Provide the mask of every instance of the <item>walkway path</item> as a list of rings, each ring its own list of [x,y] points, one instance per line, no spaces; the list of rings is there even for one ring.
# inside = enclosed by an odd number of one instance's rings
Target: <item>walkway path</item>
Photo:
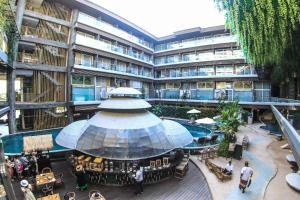
[[[243,137],[243,135],[248,135],[250,141],[250,145],[248,150],[244,151],[242,160],[233,160],[234,172],[232,180],[224,182],[219,181],[213,173],[209,172],[207,168],[203,162],[198,161],[196,157],[192,158],[204,173],[206,177],[212,192],[214,200],[223,200],[221,199],[230,200],[250,200],[263,199],[264,193],[268,183],[271,179],[276,173],[276,166],[267,150],[268,145],[274,141],[272,136],[266,134],[266,131],[259,129],[259,125],[250,125],[252,126],[241,127],[238,134]],[[254,175],[252,179],[252,183],[250,187],[245,190],[247,191],[243,194],[238,188],[240,173],[242,166],[243,168],[245,160],[249,161],[250,165],[254,170]],[[224,158],[218,158],[213,160],[214,164],[215,163],[223,166],[229,161]]]

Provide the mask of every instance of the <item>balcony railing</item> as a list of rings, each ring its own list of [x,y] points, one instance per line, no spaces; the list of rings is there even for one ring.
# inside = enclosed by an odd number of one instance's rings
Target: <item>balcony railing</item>
[[[237,40],[237,38],[233,35],[215,35],[217,36],[209,37],[205,37],[197,39],[190,41],[177,43],[175,44],[171,44],[157,45],[155,48],[155,53],[157,53],[172,50],[188,48],[200,46],[211,45],[216,44],[229,43],[236,42]]]
[[[78,64],[80,65],[75,64],[75,68],[83,68],[87,69],[91,68],[91,70],[95,70],[104,72],[121,74],[122,75],[135,76],[139,77],[152,78],[153,80],[152,74],[150,71],[149,73],[145,71],[131,69],[128,65],[124,69],[124,66],[117,65],[111,64],[107,64],[100,62],[96,62],[96,64],[88,65],[84,65]]]
[[[254,72],[256,71],[251,71],[248,73],[241,74],[233,73],[220,73],[216,74],[215,72],[211,73],[205,73],[197,71],[198,72],[184,72],[170,73],[166,75],[160,75],[160,76],[156,78],[162,80],[167,79],[171,79],[190,78],[198,78],[207,77],[212,78],[233,77],[255,77],[258,75]]]
[[[109,44],[102,41],[86,37],[79,34],[77,34],[75,43],[80,45],[85,46],[92,48],[101,50],[118,55],[128,58],[136,60],[142,62],[152,65],[153,65],[153,63],[151,59],[148,59],[148,57],[144,56],[141,54],[137,54],[132,51],[126,51],[122,48],[115,45]]]
[[[229,54],[212,54],[214,53],[208,54],[202,54],[185,56],[176,58],[177,59],[170,59],[160,60],[155,62],[155,66],[161,66],[173,64],[177,64],[195,62],[201,62],[212,61],[225,60],[244,59],[246,59],[245,58],[242,51],[240,50],[236,50]]]
[[[153,49],[150,44],[139,38],[128,33],[124,31],[105,22],[98,20],[95,18],[79,12],[78,21],[79,22],[87,25],[109,33],[139,45],[152,51],[153,51]]]

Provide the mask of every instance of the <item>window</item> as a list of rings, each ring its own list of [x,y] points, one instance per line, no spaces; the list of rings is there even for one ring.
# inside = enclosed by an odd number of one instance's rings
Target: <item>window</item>
[[[88,38],[95,39],[95,37],[93,35],[86,33],[78,31],[78,32],[76,33],[80,35]]]
[[[180,87],[180,83],[166,83],[166,89],[178,89]]]
[[[75,53],[75,64],[77,65],[81,65],[89,67],[93,67],[93,61],[94,59],[92,55],[90,55],[79,53]]]
[[[217,66],[216,69],[216,74],[217,76],[221,76],[232,75],[233,73],[233,66]]]
[[[130,81],[130,87],[137,89],[141,89],[142,87],[142,82],[138,81]]]
[[[94,77],[86,76],[72,76],[72,85],[74,85],[82,87],[87,87],[94,86]]]
[[[253,74],[251,73],[252,69],[251,71],[251,66],[247,65],[243,65],[241,66],[236,66],[236,74],[238,75],[242,75]]]
[[[96,86],[99,87],[110,87],[110,79],[108,78],[101,77],[97,77],[96,80]]]
[[[111,59],[106,58],[98,57],[97,66],[97,68],[101,68],[105,69],[110,70],[112,63],[111,64]]]
[[[237,81],[233,83],[234,87],[235,90],[240,91],[247,91],[252,90],[252,82],[250,81]]]
[[[228,82],[216,82],[216,89],[231,89],[232,87],[232,83]]]
[[[214,68],[213,66],[203,66],[205,67],[200,67],[199,72],[201,77],[202,76],[213,76],[215,75]]]
[[[214,82],[197,82],[197,88],[200,89],[210,89],[210,90],[214,89]]]

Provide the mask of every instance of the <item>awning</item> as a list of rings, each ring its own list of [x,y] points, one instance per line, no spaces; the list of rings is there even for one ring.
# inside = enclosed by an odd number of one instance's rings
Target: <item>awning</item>
[[[186,113],[191,114],[198,114],[202,112],[196,109],[193,109],[189,111]]]
[[[213,119],[209,118],[201,118],[203,119],[199,119],[195,121],[196,123],[201,124],[215,124],[216,123]]]
[[[32,136],[27,136],[23,138],[23,142],[24,146],[23,148],[24,152],[29,152],[38,151],[49,150],[53,148],[53,143],[52,134],[46,134],[48,135]]]

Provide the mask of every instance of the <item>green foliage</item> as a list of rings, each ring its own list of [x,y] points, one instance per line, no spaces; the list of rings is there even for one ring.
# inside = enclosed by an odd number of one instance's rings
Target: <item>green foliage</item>
[[[224,139],[223,139],[219,145],[218,152],[217,152],[219,157],[220,156],[226,157],[228,156],[229,142],[228,140]]]
[[[13,61],[13,55],[15,47],[16,36],[15,31],[16,33],[16,27],[14,19],[14,16],[12,12],[9,4],[9,0],[0,0],[0,32],[5,33],[6,36],[8,41],[8,57],[9,61],[7,62],[12,63]]]
[[[162,109],[160,104],[156,105],[153,106],[151,112],[152,110],[152,113],[160,117],[161,115],[162,117]]]
[[[216,3],[219,9],[225,11],[226,25],[229,29],[239,37],[240,44],[248,61],[249,62],[258,66],[271,65],[272,66],[272,73],[280,78],[281,72],[284,72],[283,76],[285,76],[296,67],[299,73],[299,49],[300,41],[299,36],[300,32],[299,28],[300,22],[300,0],[215,0]]]
[[[194,108],[195,107],[188,106],[178,107],[180,106],[165,105],[154,105],[150,111],[159,116],[171,117],[178,118],[186,119],[190,119],[191,115],[187,114],[187,110],[188,111]],[[201,111],[201,113],[196,115],[200,118],[209,117],[211,118],[217,115],[217,111],[216,109],[200,108],[202,109],[196,108]],[[161,111],[161,115],[156,114],[158,106],[160,106],[159,107]]]
[[[220,100],[218,110],[220,116],[217,120],[221,131],[223,131],[225,139],[230,141],[231,139],[235,137],[235,134],[238,130],[239,126],[243,125],[244,124],[240,118],[241,114],[244,112],[239,105],[238,101],[229,102],[225,102],[222,100]]]

